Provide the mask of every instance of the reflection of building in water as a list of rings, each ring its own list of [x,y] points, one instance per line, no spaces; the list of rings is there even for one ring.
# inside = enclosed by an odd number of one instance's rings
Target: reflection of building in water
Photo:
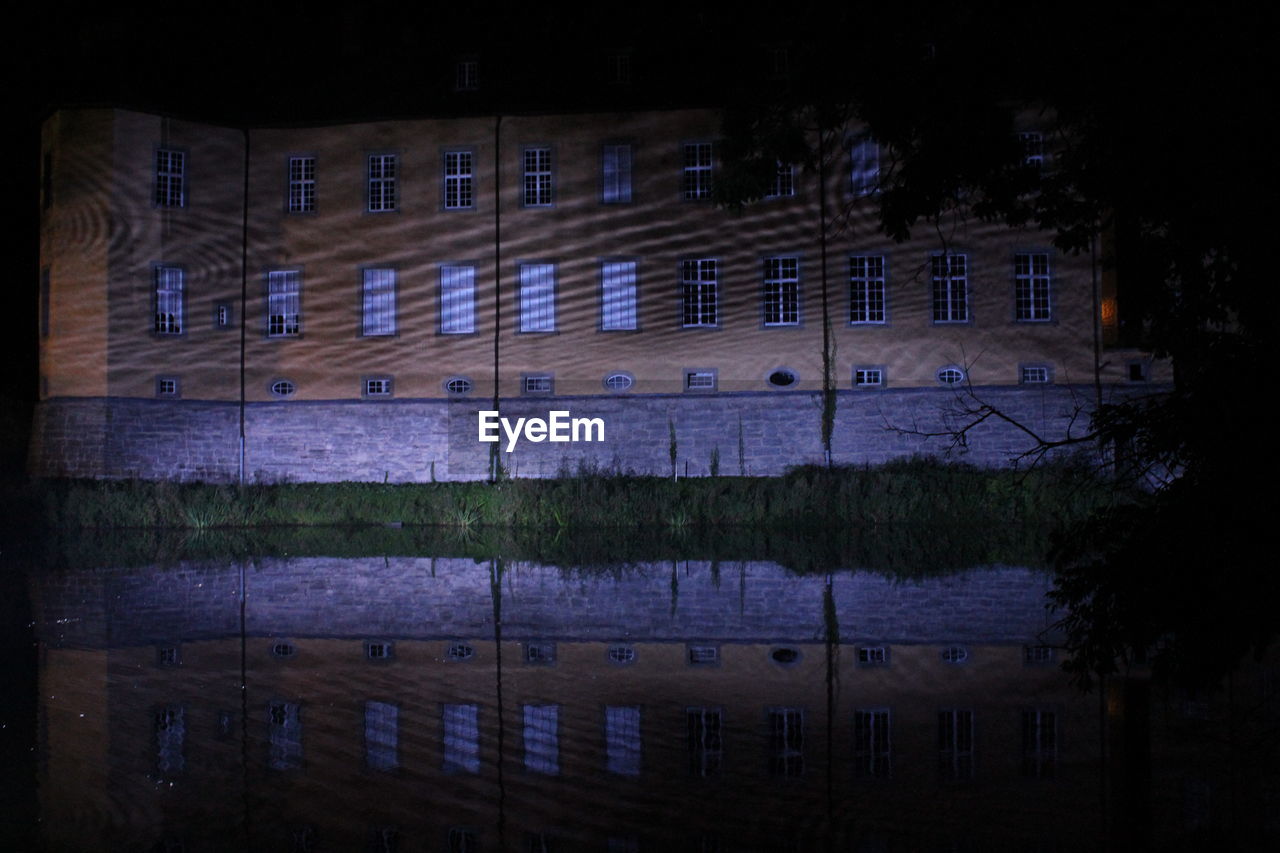
[[[49,578],[41,586],[43,641],[41,700],[47,735],[42,807],[50,845],[88,850],[182,838],[186,850],[237,848],[248,840],[263,849],[530,850],[674,849],[809,850],[827,836],[854,850],[1094,847],[1099,839],[1099,703],[1070,689],[1042,635],[1044,576],[1004,568],[914,583],[855,573],[831,578],[839,644],[824,643],[824,579],[794,577],[764,563],[723,569],[717,585],[705,564],[679,565],[680,597],[672,604],[670,566],[642,566],[602,578],[528,565],[491,579],[489,567],[462,560],[400,560],[393,574],[378,560],[276,560],[245,568],[245,633],[240,636],[240,569],[186,564],[167,572],[89,572]],[[377,569],[390,589],[373,591],[364,583]],[[896,598],[900,606],[897,625],[882,616]],[[717,612],[710,629],[691,621]]]
[[[910,438],[883,430],[885,421],[926,432],[948,427],[937,415],[969,387],[1047,438],[1058,437],[1081,408],[1094,405],[1094,372],[1108,390],[1149,381],[1150,361],[1137,352],[1095,357],[1095,317],[1110,341],[1114,316],[1099,314],[1098,275],[1112,305],[1112,278],[1092,268],[1088,257],[1055,250],[1050,234],[959,215],[900,244],[878,232],[877,187],[892,158],[853,124],[841,132],[824,176],[781,163],[774,194],[735,214],[711,203],[720,150],[721,116],[709,108],[534,116],[522,108],[511,113],[249,130],[113,109],[61,109],[44,124],[41,238],[41,398],[32,466],[51,475],[227,480],[290,480],[473,479],[487,475],[490,445],[478,442],[477,414],[499,394],[508,416],[545,416],[553,408],[604,420],[603,444],[529,444],[503,461],[523,476],[547,476],[579,461],[646,472],[669,472],[669,422],[678,435],[680,460],[696,475],[716,468],[762,474],[822,458],[819,406],[828,326],[838,407],[833,459],[858,464],[947,449],[951,441]],[[962,454],[971,462],[1003,465],[1026,447],[1026,434],[991,418],[969,435]],[[1047,139],[1029,123],[1026,168],[1040,169]]]

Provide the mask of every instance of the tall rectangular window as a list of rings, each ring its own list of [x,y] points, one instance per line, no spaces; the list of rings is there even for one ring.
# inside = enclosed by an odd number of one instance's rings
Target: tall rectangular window
[[[718,319],[717,301],[718,297],[717,262],[713,259],[697,259],[682,261],[682,325],[687,328],[716,326]]]
[[[455,91],[475,91],[479,89],[478,70],[478,60],[470,59],[464,59],[457,62],[455,68]]]
[[[443,709],[443,722],[444,770],[452,772],[477,774],[480,768],[479,751],[478,706],[474,704],[444,704]]]
[[[366,760],[370,769],[385,771],[396,769],[399,765],[398,750],[398,707],[391,703],[376,701],[366,701],[365,706],[365,734]]]
[[[605,706],[606,756],[608,772],[619,775],[636,776],[640,774],[641,744],[640,721],[640,708],[636,706]]]
[[[1044,146],[1043,135],[1039,132],[1023,132],[1018,134],[1019,140],[1022,150],[1022,157],[1024,165],[1037,171],[1043,169],[1044,157]]]
[[[297,336],[300,331],[300,301],[301,273],[296,270],[282,270],[268,272],[268,315],[267,334],[272,337],[282,337]]]
[[[686,714],[690,772],[692,776],[705,777],[719,775],[723,757],[722,722],[721,710],[713,708],[688,708]]]
[[[967,264],[967,255],[946,253],[932,256],[931,261],[932,295],[932,314],[934,323],[960,323],[969,321],[967,286],[968,271]]]
[[[965,780],[973,778],[973,759],[974,723],[972,710],[954,709],[939,711],[938,724],[939,769],[941,778],[951,780]]]
[[[520,332],[551,332],[555,330],[555,268],[553,264],[521,264],[520,269]]]
[[[790,708],[770,710],[768,715],[769,735],[769,772],[772,777],[798,777],[804,773],[804,736],[803,713],[800,709]]]
[[[473,205],[473,156],[471,151],[450,151],[444,153],[444,208],[449,209],[470,209]]]
[[[524,765],[527,770],[550,775],[559,774],[558,751],[558,705],[523,705]]]
[[[316,157],[290,157],[288,171],[288,208],[289,213],[310,212],[315,211],[316,191]]]
[[[601,328],[605,331],[635,330],[637,326],[637,301],[636,262],[632,261],[604,262],[601,268],[602,289],[601,294]]]
[[[373,212],[383,212],[397,210],[397,184],[398,170],[397,155],[391,154],[369,155],[368,162],[368,211]]]
[[[388,336],[396,334],[396,270],[387,268],[369,268],[363,270],[362,305],[362,331],[365,336]]]
[[[158,334],[182,334],[184,327],[185,305],[184,270],[179,267],[159,266],[154,269],[154,301],[155,305],[154,332]]]
[[[764,286],[763,303],[764,325],[769,326],[797,325],[800,320],[799,262],[797,257],[775,257],[764,259]]]
[[[884,257],[879,255],[865,255],[850,257],[850,313],[849,322],[853,324],[879,324],[885,322],[886,294],[885,266]]]
[[[167,149],[157,149],[156,154],[154,204],[161,207],[184,207],[186,199],[185,188],[185,152]]]
[[[608,144],[603,147],[602,168],[603,199],[604,203],[629,203],[632,199],[632,152],[630,144]]]
[[[298,703],[290,702],[271,702],[268,706],[268,766],[274,770],[287,770],[300,768],[302,761],[301,723]]]
[[[856,196],[866,196],[876,193],[880,186],[880,151],[878,142],[870,138],[864,138],[854,143],[850,149],[851,159],[851,191]]]
[[[888,709],[860,709],[855,712],[854,741],[854,756],[855,772],[857,776],[882,778],[891,775],[890,713]]]
[[[552,205],[552,169],[550,148],[526,148],[523,153],[524,169],[523,173],[524,185],[524,207],[548,206]]]
[[[690,143],[684,145],[683,194],[685,200],[703,200],[711,198],[711,186],[713,162],[712,143]]]
[[[475,267],[446,265],[440,268],[440,330],[442,334],[467,334],[475,331]]]
[[[1040,778],[1052,778],[1056,772],[1057,746],[1056,715],[1054,711],[1043,709],[1023,709],[1022,714],[1022,768],[1024,776]]]
[[[154,723],[157,769],[162,777],[172,776],[181,773],[185,770],[185,709],[180,705],[167,705],[157,710],[154,715]]]
[[[1015,320],[1029,322],[1046,321],[1051,320],[1049,255],[1045,253],[1016,253],[1015,258]]]
[[[49,267],[45,267],[40,271],[39,288],[39,333],[42,338],[49,337],[51,329],[51,276]]]
[[[794,166],[790,164],[784,164],[779,161],[770,190],[765,194],[767,198],[791,197],[795,195]]]

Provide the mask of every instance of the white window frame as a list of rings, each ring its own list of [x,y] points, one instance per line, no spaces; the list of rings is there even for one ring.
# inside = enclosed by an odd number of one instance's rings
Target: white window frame
[[[153,199],[155,206],[166,208],[185,208],[187,199],[185,176],[186,153],[180,150],[165,148],[157,148],[155,160],[155,181]]]
[[[393,397],[394,383],[392,376],[381,375],[365,377],[362,382],[362,396],[374,398],[385,397]]]
[[[853,374],[853,388],[874,389],[883,388],[885,384],[885,371],[883,367],[874,365],[859,365],[854,367]]]
[[[637,308],[637,262],[633,260],[601,261],[601,331],[634,331],[638,329]]]
[[[602,146],[602,202],[606,204],[625,204],[632,202],[632,177],[633,169],[632,146],[628,143],[609,143]]]
[[[791,778],[802,776],[804,772],[804,714],[801,708],[788,707],[768,709],[769,749],[769,775],[774,777]]]
[[[690,772],[692,776],[705,778],[719,775],[723,763],[724,747],[723,741],[724,731],[723,710],[717,707],[688,707],[686,711],[686,718]]]
[[[316,207],[316,158],[312,156],[291,156],[288,161],[288,182],[287,213],[307,213],[314,212]]]
[[[267,285],[267,336],[273,338],[299,337],[300,333],[302,276],[301,271],[296,269],[269,271]]]
[[[552,374],[545,373],[523,375],[521,381],[522,395],[549,395],[554,394],[554,378]]]
[[[553,776],[559,774],[559,758],[558,729],[559,706],[554,704],[544,705],[527,705],[522,705],[524,754],[524,766],[527,771]]]
[[[945,779],[958,781],[972,779],[974,775],[974,711],[965,707],[939,710],[938,742],[940,775]]]
[[[185,268],[176,266],[162,265],[153,268],[154,307],[153,332],[158,335],[182,335],[185,328]]]
[[[549,207],[553,205],[553,168],[551,148],[546,146],[530,146],[523,149],[522,153],[523,175],[523,207]]]
[[[480,772],[479,733],[478,723],[479,707],[475,704],[454,704],[446,703],[442,705],[443,749],[443,769],[447,772],[475,774]]]
[[[856,710],[854,722],[854,757],[855,775],[866,778],[889,778],[892,773],[892,746],[891,742],[892,722],[890,708],[866,708]]]
[[[556,331],[556,265],[551,263],[522,263],[519,267],[519,327],[521,333],[550,333]]]
[[[1038,131],[1027,131],[1018,133],[1023,165],[1038,171],[1042,169],[1045,161],[1044,150],[1044,135]]]
[[[1019,366],[1019,378],[1020,384],[1052,384],[1052,370],[1047,364],[1024,364]]]
[[[607,705],[605,711],[606,768],[610,774],[628,776],[639,776],[641,772],[641,708],[637,705],[616,706]]]
[[[475,91],[479,90],[478,60],[472,59],[461,59],[455,63],[455,91]]]
[[[474,156],[472,150],[450,150],[443,153],[444,184],[443,193],[443,205],[446,210],[463,210],[472,209],[474,205]]]
[[[379,267],[367,267],[362,270],[362,335],[366,337],[393,336],[397,335],[397,274],[395,268]]]
[[[714,162],[713,142],[690,142],[683,145],[683,198],[687,201],[697,201],[711,199]]]
[[[683,260],[681,264],[682,302],[682,312],[681,319],[683,328],[713,328],[718,326],[718,260],[709,258]]]
[[[850,257],[849,312],[849,324],[854,325],[884,325],[887,321],[886,259],[884,255],[855,255]]]
[[[718,390],[718,370],[713,368],[709,369],[700,369],[695,368],[684,370],[683,388],[687,392],[714,391]]]
[[[1048,252],[1020,252],[1014,254],[1014,296],[1015,320],[1019,322],[1050,322],[1052,318],[1052,293],[1050,260]]]
[[[795,169],[793,164],[779,162],[770,188],[766,193],[765,198],[772,199],[790,197],[794,197],[796,193],[795,184]]]
[[[850,161],[851,191],[855,197],[865,197],[878,193],[880,189],[881,155],[879,143],[874,138],[864,137],[853,142],[850,148]]]
[[[1022,713],[1022,771],[1024,776],[1035,778],[1052,778],[1056,772],[1059,735],[1057,727],[1057,711],[1049,708],[1023,708]]]
[[[398,208],[398,155],[393,153],[368,154],[367,191],[367,211],[372,212],[395,212]]]
[[[475,303],[476,299],[475,284],[475,266],[447,264],[440,267],[440,334],[470,334],[475,332]]]
[[[970,272],[967,253],[948,253],[933,254],[930,259],[932,292],[931,298],[933,324],[962,324],[970,322],[968,278]]]
[[[763,326],[770,327],[798,326],[800,322],[800,259],[796,256],[775,256],[765,258],[763,262],[763,273],[764,285],[762,302]]]

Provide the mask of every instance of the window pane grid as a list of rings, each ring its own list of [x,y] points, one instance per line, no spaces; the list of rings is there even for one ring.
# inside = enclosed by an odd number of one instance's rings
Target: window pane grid
[[[441,270],[441,332],[445,334],[465,334],[474,332],[474,310],[475,302],[474,279],[474,266],[443,266]]]
[[[524,705],[523,709],[524,753],[524,765],[527,770],[555,776],[559,772],[558,757],[558,705]]]
[[[1031,709],[1022,711],[1023,775],[1040,778],[1050,778],[1055,774],[1057,749],[1056,728],[1056,714],[1050,710]]]
[[[717,775],[720,771],[723,757],[722,726],[721,711],[714,709],[696,708],[687,710],[688,744],[691,776],[706,777]]]
[[[886,292],[883,256],[856,256],[850,259],[850,323],[885,323],[885,312]]]
[[[797,325],[799,321],[799,298],[798,259],[793,257],[766,259],[764,263],[764,322],[766,326],[789,325]]]
[[[300,273],[296,271],[271,271],[268,278],[268,336],[297,336],[300,330]]]
[[[396,286],[395,269],[365,269],[363,275],[363,335],[370,336],[395,335],[396,331]]]
[[[632,167],[631,145],[625,144],[603,146],[603,202],[608,203],[626,203],[631,201]]]
[[[973,775],[973,712],[969,710],[944,710],[939,713],[939,766],[940,774],[944,779],[957,780],[971,779]]]
[[[445,157],[445,208],[450,209],[461,209],[470,208],[473,203],[473,189],[472,154],[468,152],[446,152]]]
[[[889,777],[891,770],[891,755],[889,717],[889,710],[860,710],[855,713],[855,771],[857,775],[865,777]]]
[[[368,185],[368,209],[373,212],[396,210],[397,155],[370,155],[369,160]]]
[[[554,264],[527,264],[520,267],[520,331],[525,332],[550,332],[555,330],[555,317],[554,302],[555,280]]]
[[[549,148],[534,148],[524,150],[524,206],[549,206],[552,202],[551,191],[552,187],[551,154]]]
[[[289,212],[312,212],[315,208],[315,157],[294,157],[289,160],[289,193],[288,208]]]
[[[444,769],[448,771],[470,773],[479,773],[479,753],[478,706],[474,704],[444,704],[443,709],[444,747]]]
[[[606,729],[606,756],[608,772],[621,775],[635,776],[640,774],[641,744],[640,721],[640,708],[636,706],[607,706],[605,719]]]
[[[394,769],[399,766],[398,753],[398,707],[392,704],[378,701],[367,701],[365,707],[365,736],[367,765],[372,769],[385,771]]]
[[[692,143],[684,145],[684,199],[689,200],[698,200],[710,198],[711,192],[712,158],[712,143]]]
[[[937,323],[968,322],[967,297],[967,256],[960,254],[934,255],[931,260],[933,295],[933,321]]]
[[[769,769],[770,775],[777,777],[796,777],[802,775],[804,770],[804,747],[803,714],[799,709],[782,709],[769,712],[769,732],[770,748]]]
[[[158,267],[155,271],[155,306],[154,331],[158,334],[181,334],[183,329],[184,305],[184,272],[181,268],[171,267]]]
[[[155,205],[166,207],[183,207],[185,202],[185,152],[162,149],[158,149],[156,159]]]
[[[770,198],[789,197],[795,195],[794,172],[794,165],[779,163],[770,190],[766,195]]]
[[[621,330],[635,330],[637,325],[636,262],[632,261],[603,263],[602,268],[602,313],[601,328],[606,331]]]
[[[716,261],[711,259],[685,261],[682,265],[682,323],[684,327],[714,326],[717,322],[717,278]]]
[[[1047,253],[1020,253],[1015,255],[1015,316],[1018,321],[1046,321],[1051,319],[1049,262]]]

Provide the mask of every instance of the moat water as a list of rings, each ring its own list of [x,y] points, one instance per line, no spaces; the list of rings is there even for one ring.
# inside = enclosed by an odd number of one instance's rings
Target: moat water
[[[1124,698],[1142,686],[1081,693],[1061,670],[1062,639],[1045,599],[1053,578],[1046,570],[1000,564],[904,567],[824,565],[822,546],[790,567],[726,547],[712,557],[698,546],[684,559],[629,543],[626,561],[552,564],[464,540],[423,553],[401,532],[321,539],[279,534],[256,553],[242,541],[109,541],[51,550],[6,575],[12,607],[26,609],[35,664],[29,679],[21,674],[32,647],[12,649],[16,692],[6,710],[10,742],[28,732],[32,741],[7,774],[14,850],[265,851],[900,851],[1102,849],[1115,836],[1116,813],[1126,810],[1135,766],[1169,772],[1143,788],[1160,830],[1177,840],[1212,825],[1216,770],[1180,752],[1156,761],[1117,762],[1118,733],[1151,732],[1124,719]],[[1179,700],[1170,710],[1184,734],[1211,705]],[[946,542],[943,530],[906,534]]]

